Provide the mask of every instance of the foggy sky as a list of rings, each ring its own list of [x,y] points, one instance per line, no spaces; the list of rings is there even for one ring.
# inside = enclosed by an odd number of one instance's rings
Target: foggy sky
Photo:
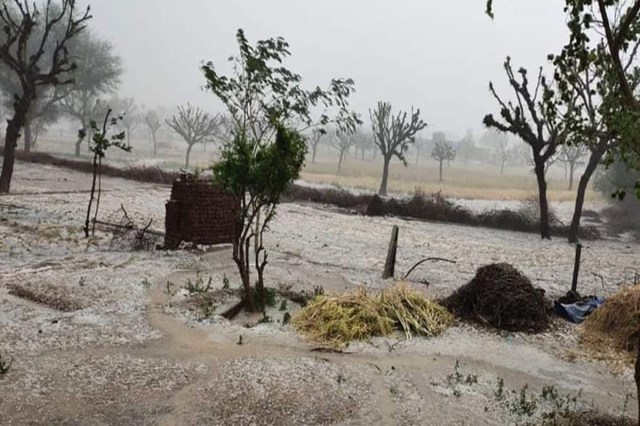
[[[533,70],[546,63],[546,54],[558,51],[566,39],[562,2],[551,0],[496,0],[496,19],[492,21],[484,13],[484,0],[314,0],[90,0],[94,19],[89,25],[99,36],[112,42],[123,59],[126,70],[120,92],[122,96],[133,97],[147,106],[161,105],[172,108],[181,103],[191,102],[215,112],[223,111],[211,94],[202,91],[204,80],[198,68],[202,62],[212,61],[223,70],[228,56],[237,53],[235,31],[242,27],[250,41],[281,35],[291,44],[292,57],[287,63],[290,69],[302,75],[306,86],[324,85],[333,77],[350,77],[355,80],[357,93],[351,105],[368,121],[368,110],[379,100],[388,100],[397,108],[419,107],[428,126],[425,135],[439,129],[460,138],[468,127],[477,133],[482,130],[481,120],[486,113],[498,111],[488,91],[488,81],[493,80],[499,90],[508,96],[502,64],[506,56],[510,55],[515,66],[523,65]]]

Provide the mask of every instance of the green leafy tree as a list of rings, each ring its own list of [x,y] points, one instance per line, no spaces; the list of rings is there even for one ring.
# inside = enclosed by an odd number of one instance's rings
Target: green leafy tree
[[[569,40],[559,54],[551,57],[560,72],[555,74],[558,85],[571,85],[574,77],[571,69],[581,72],[590,68],[594,69],[608,88],[608,96],[602,100],[606,107],[601,109],[602,118],[608,131],[612,133],[617,140],[616,152],[609,151],[609,162],[618,157],[630,167],[640,170],[640,101],[636,88],[639,69],[634,61],[640,36],[640,0],[564,0]],[[493,18],[493,0],[486,0],[487,14]],[[640,180],[633,188],[640,199]],[[626,190],[620,189],[619,194],[624,197]]]
[[[211,62],[203,66],[202,70],[207,82],[207,87],[227,108],[233,139],[222,148],[221,160],[213,166],[214,180],[239,198],[239,211],[236,222],[233,246],[233,257],[240,274],[244,291],[243,302],[248,310],[264,309],[265,301],[264,272],[268,262],[263,240],[264,233],[274,218],[282,194],[290,183],[298,177],[307,151],[307,142],[302,135],[304,131],[317,128],[326,133],[325,127],[331,123],[341,131],[353,131],[360,122],[358,115],[348,109],[348,99],[354,91],[352,79],[336,79],[331,81],[328,88],[305,89],[302,85],[302,77],[286,68],[282,63],[290,55],[288,43],[282,37],[257,41],[253,46],[247,39],[243,31],[238,29],[236,38],[239,45],[239,55],[230,58],[235,70],[234,75],[229,77],[219,74]],[[259,276],[255,285],[256,301],[251,280],[251,264]],[[314,119],[316,112],[320,112],[318,118]]]
[[[93,155],[93,172],[92,183],[84,230],[88,239],[90,232],[94,235],[96,222],[100,204],[101,188],[101,172],[102,160],[106,155],[107,150],[111,147],[115,147],[127,152],[131,152],[131,147],[124,142],[125,138],[125,132],[116,133],[109,136],[109,130],[118,128],[122,117],[111,117],[111,108],[106,112],[101,128],[93,119],[90,123],[90,127],[92,135],[92,140],[89,144],[89,148]],[[91,215],[94,200],[96,200],[93,223],[91,224]],[[82,138],[86,137],[86,133],[81,130],[79,137]],[[95,196],[96,188],[97,181],[97,197]]]
[[[27,121],[29,113],[39,91],[52,86],[69,84],[74,80],[68,75],[77,67],[69,52],[69,43],[84,30],[87,22],[91,17],[88,9],[82,14],[77,13],[75,0],[63,0],[58,4],[49,0],[40,8],[26,0],[3,1],[0,11],[0,62],[10,70],[10,74],[19,82],[19,90],[13,95],[12,114],[6,129],[2,172],[0,176],[0,193],[9,193],[13,172],[18,138]],[[59,26],[64,29],[58,33],[52,30]],[[52,51],[46,50],[49,45],[54,46]],[[33,51],[30,46],[37,46]]]
[[[399,112],[395,117],[392,113],[391,104],[386,102],[378,102],[377,108],[369,111],[371,120],[375,144],[383,157],[383,175],[379,191],[379,195],[387,195],[389,168],[392,158],[397,157],[407,167],[407,161],[405,156],[410,146],[414,144],[417,134],[428,125],[420,118],[420,110],[411,110],[410,116],[407,112]]]

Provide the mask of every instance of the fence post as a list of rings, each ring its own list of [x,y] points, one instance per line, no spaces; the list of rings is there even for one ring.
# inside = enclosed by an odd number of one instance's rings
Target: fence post
[[[395,272],[396,255],[397,251],[398,238],[399,230],[398,226],[394,225],[389,246],[383,274],[381,278],[386,279],[393,277]]]

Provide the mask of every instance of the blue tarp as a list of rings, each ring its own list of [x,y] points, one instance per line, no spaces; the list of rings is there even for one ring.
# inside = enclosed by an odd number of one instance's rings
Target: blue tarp
[[[554,306],[554,311],[559,315],[574,323],[578,324],[584,321],[588,315],[589,315],[596,309],[602,306],[605,302],[604,298],[594,296],[590,296],[574,303],[566,304],[560,303],[559,301],[555,301]]]

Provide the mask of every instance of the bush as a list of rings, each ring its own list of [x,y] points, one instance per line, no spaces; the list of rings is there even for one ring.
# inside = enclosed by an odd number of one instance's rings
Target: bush
[[[375,215],[388,215],[473,226],[477,226],[531,233],[539,233],[539,218],[529,213],[515,212],[508,210],[495,210],[478,214],[446,200],[440,193],[427,196],[419,192],[407,200],[397,200],[392,198],[380,199],[382,203],[376,206],[377,211]],[[313,202],[351,210],[361,214],[367,214],[367,210],[374,196],[367,194],[356,194],[342,189],[328,188],[316,188],[307,186],[291,184],[282,196],[282,202]],[[165,171],[157,167],[132,167],[124,169],[103,165],[102,175],[134,180],[147,183],[170,184],[181,175],[177,172]],[[28,162],[53,165],[87,173],[92,173],[92,165],[85,161],[63,159],[44,153],[30,153],[16,152],[16,159]],[[614,225],[627,226],[640,224],[636,213],[640,210],[628,210],[629,216],[623,216],[621,221],[608,221]],[[601,236],[597,229],[591,226],[581,226],[579,238],[587,240],[599,239]],[[552,228],[552,234],[561,237],[568,237],[568,227],[556,221]],[[612,214],[619,214],[616,209]],[[640,229],[638,234],[640,239]]]

